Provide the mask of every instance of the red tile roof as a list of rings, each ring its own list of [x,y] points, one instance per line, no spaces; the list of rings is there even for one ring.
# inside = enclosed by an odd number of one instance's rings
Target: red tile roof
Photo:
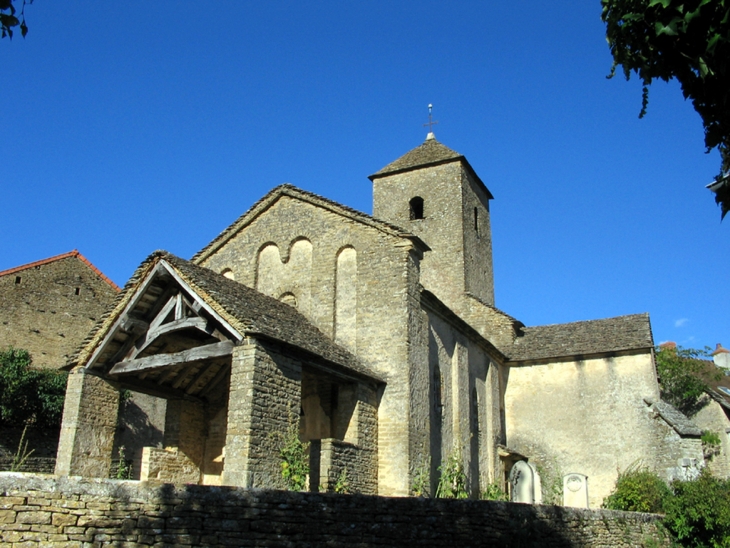
[[[106,276],[96,267],[77,250],[72,250],[72,251],[45,259],[26,264],[2,271],[0,271],[0,276],[3,276],[19,272],[30,268],[44,265],[59,260],[71,257],[75,257],[83,262],[97,274],[100,278],[106,282],[117,291],[121,290],[113,281]]]

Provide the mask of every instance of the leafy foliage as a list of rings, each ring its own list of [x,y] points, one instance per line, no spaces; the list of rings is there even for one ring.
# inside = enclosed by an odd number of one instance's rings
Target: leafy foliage
[[[412,495],[418,497],[429,497],[429,473],[431,465],[431,460],[428,456],[415,470],[413,476],[411,488]]]
[[[705,467],[697,479],[689,481],[674,481],[669,488],[658,475],[638,465],[634,465],[619,475],[613,493],[604,500],[602,507],[617,510],[665,513],[663,524],[672,535],[677,544],[689,548],[730,548],[730,480],[714,478]]]
[[[509,496],[502,486],[495,482],[488,485],[486,489],[482,492],[480,497],[482,500],[503,501],[509,501]]]
[[[334,487],[335,493],[342,494],[351,494],[351,488],[347,472],[347,468],[343,468],[339,475]]]
[[[67,378],[67,373],[50,370],[39,370],[31,368],[32,360],[30,354],[24,350],[9,348],[0,352],[0,425],[8,426],[29,425],[41,427],[54,427],[59,425],[62,416]]]
[[[713,477],[705,468],[697,480],[689,481],[675,481],[672,485],[673,496],[669,497],[665,503],[666,516],[663,522],[668,530],[674,535],[681,545],[694,548],[707,547],[717,548],[730,546],[730,480],[724,480]]]
[[[20,438],[17,450],[13,458],[10,468],[10,472],[17,472],[21,470],[27,460],[33,453],[35,449],[28,450],[28,441],[25,439],[28,427],[27,424],[24,428]]]
[[[684,97],[690,100],[702,119],[705,132],[705,144],[708,150],[717,148],[721,155],[722,163],[718,181],[730,170],[730,0],[602,0],[602,20],[606,23],[607,39],[614,61],[611,77],[620,64],[627,80],[633,71],[643,82],[641,117],[645,114],[648,102],[648,86],[656,79],[667,81],[676,78],[680,84]],[[721,203],[723,217],[730,208],[730,190],[727,196],[717,193],[717,202]]]
[[[636,463],[624,471],[620,472],[613,492],[603,501],[603,507],[607,509],[640,512],[662,513],[664,509],[665,502],[671,495],[671,491],[664,481],[656,474]]]
[[[118,449],[118,461],[117,468],[115,474],[115,479],[122,480],[127,480],[132,479],[132,461],[127,460],[125,454],[125,446],[121,445]]]
[[[23,37],[27,36],[28,28],[26,24],[24,12],[26,4],[30,4],[34,0],[23,0],[20,12],[20,20],[16,15],[17,11],[13,3],[18,0],[0,0],[0,29],[2,38],[9,37],[11,40],[13,36],[13,28],[19,26]]]
[[[702,406],[702,398],[708,386],[703,377],[705,366],[700,359],[708,356],[707,350],[703,350],[676,348],[659,348],[655,354],[657,370],[662,398],[682,412],[690,416],[697,412]]]
[[[467,483],[467,479],[463,467],[460,452],[456,451],[447,458],[445,463],[438,468],[441,474],[436,492],[436,498],[464,499],[468,498]]]
[[[281,474],[287,489],[295,491],[304,491],[307,487],[307,480],[309,473],[309,466],[308,457],[309,443],[302,442],[299,437],[298,428],[292,423],[283,439],[279,453],[281,458]]]

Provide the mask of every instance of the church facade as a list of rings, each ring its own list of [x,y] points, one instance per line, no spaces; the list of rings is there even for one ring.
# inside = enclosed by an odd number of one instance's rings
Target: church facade
[[[189,261],[161,251],[148,256],[70,362],[70,375],[56,470],[58,474],[106,477],[120,444],[120,393],[131,394],[139,409],[154,407],[159,418],[134,440],[138,479],[269,488],[283,488],[281,448],[293,434],[309,445],[310,489],[332,490],[345,477],[351,491],[384,495],[435,494],[446,468],[461,470],[469,496],[477,497],[494,485],[513,489],[521,476],[519,500],[597,507],[611,490],[618,471],[640,461],[671,478],[692,475],[702,464],[700,433],[660,402],[653,357],[654,344],[648,314],[530,328],[495,307],[490,224],[491,193],[464,157],[429,136],[425,142],[371,176],[374,204],[372,217],[287,184],[273,189]]]

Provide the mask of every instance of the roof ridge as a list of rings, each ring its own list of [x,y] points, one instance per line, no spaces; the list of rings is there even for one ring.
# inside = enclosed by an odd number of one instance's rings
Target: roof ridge
[[[0,272],[0,276],[3,276],[26,270],[30,268],[47,264],[67,258],[74,257],[78,258],[88,266],[101,278],[117,291],[121,289],[109,278],[105,275],[75,248],[72,251],[61,254],[15,267]]]
[[[525,326],[525,329],[530,329],[551,327],[564,326],[583,324],[596,323],[623,318],[636,317],[642,316],[643,317],[648,317],[650,313],[646,312],[641,313],[627,314],[598,319],[584,320],[551,324],[546,324],[531,326]]]

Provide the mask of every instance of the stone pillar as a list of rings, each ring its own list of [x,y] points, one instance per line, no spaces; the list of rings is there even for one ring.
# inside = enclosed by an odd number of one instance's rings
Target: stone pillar
[[[293,428],[298,432],[299,414],[301,406],[301,362],[286,355],[282,349],[273,344],[250,338],[234,348],[232,358],[225,457],[221,483],[225,485],[261,488],[282,488],[281,463],[279,452],[289,429]]]
[[[55,472],[58,475],[108,478],[110,472],[113,446],[119,409],[119,391],[104,379],[80,368],[72,371],[68,378],[65,402]]]

